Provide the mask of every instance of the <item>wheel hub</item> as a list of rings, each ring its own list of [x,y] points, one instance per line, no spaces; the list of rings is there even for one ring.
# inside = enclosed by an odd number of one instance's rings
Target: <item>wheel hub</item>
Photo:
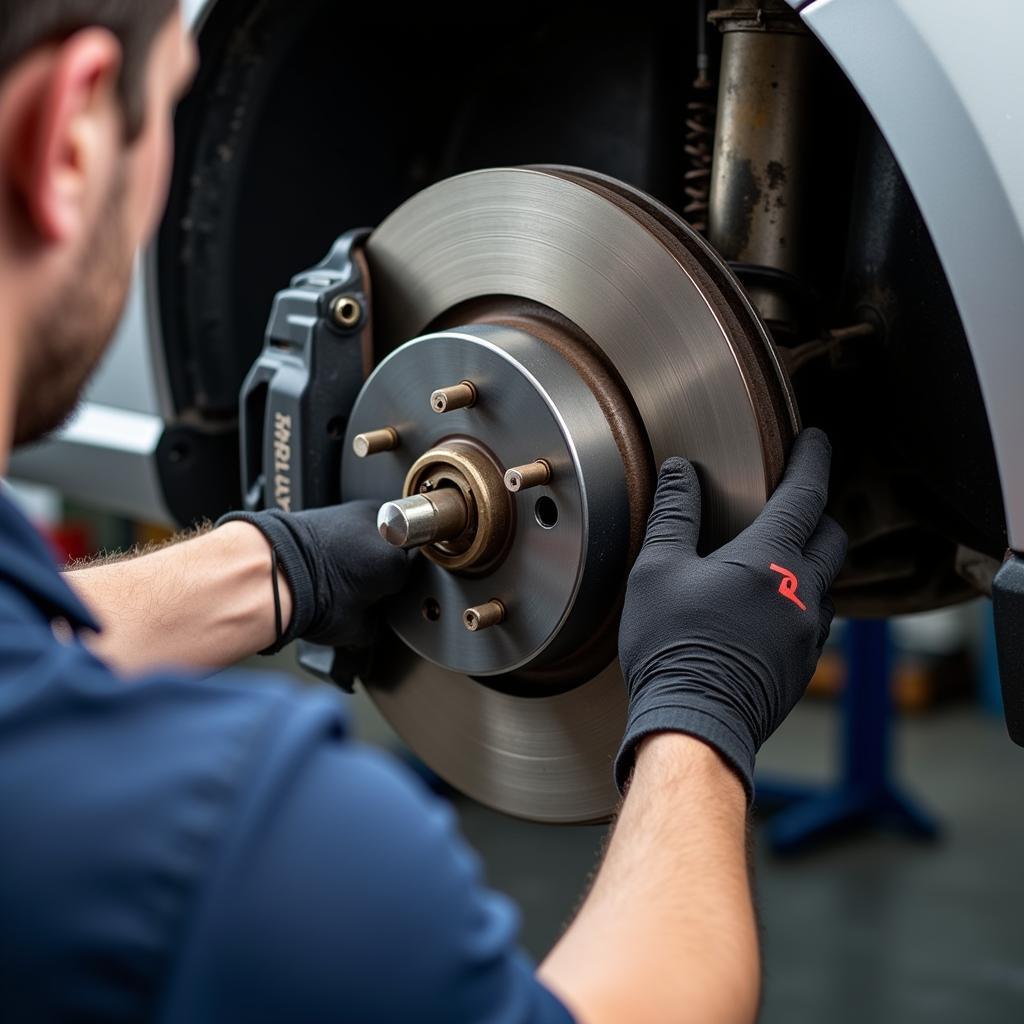
[[[466,508],[465,526],[454,535],[424,546],[409,587],[391,604],[389,620],[397,635],[417,653],[440,666],[476,676],[504,676],[529,667],[530,679],[504,678],[498,683],[503,689],[534,693],[564,687],[563,671],[548,679],[543,671],[588,645],[594,627],[610,617],[628,568],[630,512],[623,461],[611,429],[596,398],[570,364],[550,345],[516,327],[491,323],[425,335],[397,349],[380,364],[363,389],[349,421],[352,436],[378,428],[386,415],[400,440],[394,449],[361,459],[349,444],[341,470],[347,494],[435,496],[447,490],[456,492]],[[431,393],[460,377],[472,381],[478,397],[472,405],[439,415],[430,408]],[[498,600],[507,612],[500,629],[467,631],[462,621],[465,610]],[[506,469],[542,461],[551,469],[545,484],[511,492],[504,481]]]

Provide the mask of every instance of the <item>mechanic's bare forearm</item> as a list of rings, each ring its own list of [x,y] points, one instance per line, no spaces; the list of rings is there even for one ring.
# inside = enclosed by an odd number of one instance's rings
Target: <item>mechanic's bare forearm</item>
[[[576,919],[542,965],[538,974],[583,1024],[693,1022],[703,1024],[749,1024],[756,1016],[760,984],[759,950],[748,873],[746,831],[746,796],[741,782],[710,747],[684,734],[665,733],[646,738],[639,748],[633,779],[601,869]]]
[[[132,673],[167,664],[209,668],[223,668],[270,645],[276,638],[269,546],[260,530],[246,523],[229,523],[213,531],[141,556],[71,571],[64,576],[98,617],[104,632],[88,641],[94,651],[121,672]],[[291,613],[291,594],[283,577],[279,574],[283,624],[287,626]]]

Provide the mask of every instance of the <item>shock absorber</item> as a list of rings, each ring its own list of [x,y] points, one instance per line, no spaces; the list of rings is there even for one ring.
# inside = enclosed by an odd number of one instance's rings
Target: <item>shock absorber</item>
[[[762,315],[780,341],[793,334],[801,320],[801,292],[805,271],[809,179],[808,128],[813,112],[815,83],[820,67],[820,47],[785,0],[736,0],[727,8],[715,10],[709,16],[723,34],[719,79],[718,105],[709,200],[709,240],[732,263]]]

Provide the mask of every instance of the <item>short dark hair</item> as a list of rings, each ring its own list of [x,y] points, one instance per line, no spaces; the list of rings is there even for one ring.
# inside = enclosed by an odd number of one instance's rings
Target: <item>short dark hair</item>
[[[134,139],[142,129],[145,116],[145,74],[153,41],[178,6],[178,0],[0,0],[0,80],[19,61],[37,46],[60,41],[84,28],[101,27],[113,33],[121,44],[123,55],[118,87],[124,114],[126,138]]]

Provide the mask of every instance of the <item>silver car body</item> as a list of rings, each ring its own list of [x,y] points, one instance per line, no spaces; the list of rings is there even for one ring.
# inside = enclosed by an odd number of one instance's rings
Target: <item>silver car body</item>
[[[907,178],[932,235],[965,326],[986,407],[999,469],[1010,544],[1024,551],[1024,345],[1019,337],[1024,318],[1024,78],[1016,46],[1024,31],[1024,6],[1015,0],[991,0],[980,8],[951,0],[789,0],[846,73],[877,122]],[[156,521],[168,520],[153,457],[164,423],[174,415],[163,382],[161,344],[147,259],[143,258],[125,318],[114,347],[75,419],[53,440],[16,455],[11,474],[55,486],[71,497],[122,513]],[[188,23],[198,30],[213,0],[185,0]]]

